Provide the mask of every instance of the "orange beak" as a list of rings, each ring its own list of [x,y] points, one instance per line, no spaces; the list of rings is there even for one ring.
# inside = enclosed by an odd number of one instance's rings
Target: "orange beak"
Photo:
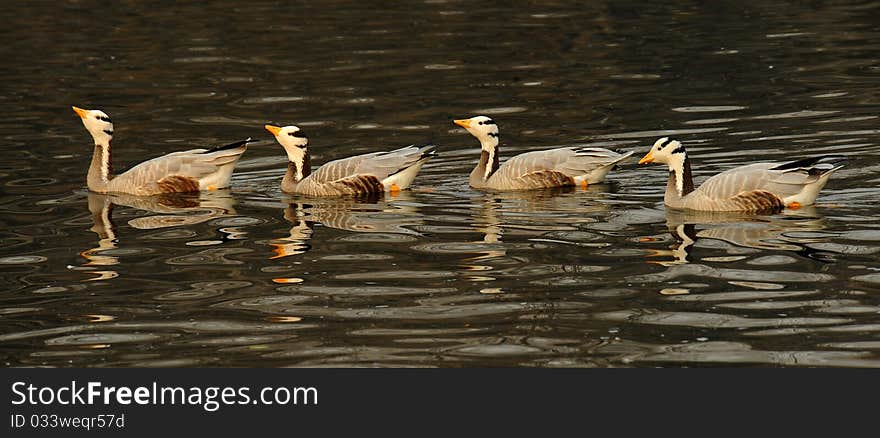
[[[82,118],[84,118],[87,116],[88,112],[89,111],[75,106],[72,106],[72,108],[76,113],[78,115]]]
[[[264,125],[264,128],[274,135],[276,136],[278,135],[282,128],[277,126],[266,124],[268,125]]]
[[[651,163],[655,160],[654,159],[652,152],[653,151],[649,151],[644,157],[639,160],[638,164],[644,164]]]
[[[459,119],[454,121],[455,124],[467,129],[470,127],[470,119]]]

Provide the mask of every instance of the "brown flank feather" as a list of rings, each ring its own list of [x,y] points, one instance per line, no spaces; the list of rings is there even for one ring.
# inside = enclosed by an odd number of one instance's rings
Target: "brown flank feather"
[[[532,172],[524,175],[520,178],[528,182],[529,186],[534,187],[553,187],[570,186],[575,185],[574,179],[560,172],[549,170],[544,171]]]
[[[343,179],[338,183],[343,186],[342,189],[343,192],[351,194],[357,194],[379,192],[384,192],[384,187],[376,177],[371,175],[360,175],[355,177]]]
[[[774,194],[763,190],[753,190],[755,191],[742,192],[731,198],[733,202],[742,207],[742,210],[750,212],[771,213],[781,212],[785,207],[782,200]]]
[[[195,192],[199,191],[199,182],[194,178],[178,175],[171,175],[161,179],[156,183],[160,192],[169,193],[176,193]]]

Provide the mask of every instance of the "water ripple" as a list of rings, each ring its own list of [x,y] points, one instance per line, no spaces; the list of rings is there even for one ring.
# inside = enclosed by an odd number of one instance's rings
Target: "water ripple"
[[[593,316],[599,319],[631,323],[712,328],[735,328],[739,329],[750,328],[819,325],[836,325],[850,323],[851,319],[822,317],[749,318],[731,315],[690,312],[635,311],[630,310],[598,313]]]
[[[244,262],[237,260],[231,260],[226,258],[226,256],[239,254],[250,253],[252,250],[241,248],[219,248],[215,249],[209,249],[193,254],[170,258],[164,262],[171,265],[194,265],[198,266],[209,265],[242,265]]]
[[[767,364],[793,366],[813,366],[875,367],[880,366],[880,361],[869,354],[860,352],[816,351],[769,351],[753,349],[749,344],[719,341],[680,345],[654,346],[649,351],[627,355],[624,360],[629,363],[636,362],[659,363],[706,363],[729,364]]]
[[[710,112],[718,112],[737,111],[749,108],[745,106],[725,105],[719,105],[717,106],[692,106],[672,108],[672,111],[690,113],[697,112],[695,113]]]

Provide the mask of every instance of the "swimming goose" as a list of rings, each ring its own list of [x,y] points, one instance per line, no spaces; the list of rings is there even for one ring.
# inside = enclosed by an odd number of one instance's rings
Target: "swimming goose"
[[[846,157],[838,155],[815,157],[782,163],[756,163],[730,169],[709,178],[698,189],[694,186],[690,163],[685,148],[679,141],[664,137],[656,141],[649,152],[638,163],[668,163],[670,174],[664,198],[664,204],[670,208],[711,211],[778,212],[785,208],[795,208],[812,204],[832,173],[844,165]]]
[[[393,151],[368,153],[326,163],[312,173],[308,148],[308,140],[301,129],[294,125],[282,127],[271,125],[265,125],[265,129],[272,133],[285,150],[289,159],[287,171],[282,180],[281,187],[284,192],[316,197],[366,194],[368,193],[395,192],[408,188],[425,162],[435,155],[436,145],[408,146]]]
[[[228,186],[234,166],[246,149],[250,139],[211,149],[195,149],[170,153],[141,163],[121,174],[113,176],[111,165],[111,142],[113,135],[113,124],[107,114],[99,110],[87,110],[73,106],[73,110],[80,116],[84,125],[94,139],[95,145],[92,159],[87,178],[87,185],[91,191],[101,193],[122,193],[145,196],[167,193],[192,192],[224,188]]]
[[[532,189],[566,186],[583,186],[601,182],[614,165],[629,157],[633,152],[621,154],[602,148],[578,147],[568,147],[524,153],[510,158],[502,165],[499,161],[498,149],[499,137],[497,124],[490,118],[485,116],[477,116],[469,119],[454,120],[454,123],[464,128],[480,141],[482,148],[480,162],[470,175],[470,186],[476,188],[502,191]]]

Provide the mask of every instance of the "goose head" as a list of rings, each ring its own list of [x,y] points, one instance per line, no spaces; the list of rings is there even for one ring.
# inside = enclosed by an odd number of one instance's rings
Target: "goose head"
[[[113,133],[113,125],[109,116],[101,110],[87,110],[73,106],[72,108],[76,114],[80,116],[85,127],[92,136],[96,144],[108,145],[112,139]]]
[[[299,165],[303,164],[304,158],[307,153],[308,139],[300,128],[292,125],[281,127],[266,124],[264,128],[273,134],[278,142],[285,150],[290,161]]]
[[[464,128],[481,142],[483,149],[491,149],[498,145],[499,139],[499,132],[497,124],[490,118],[486,116],[478,116],[467,119],[460,119],[454,120],[454,123]]]
[[[644,157],[639,160],[638,164],[657,163],[668,164],[670,168],[674,168],[681,167],[686,157],[686,152],[684,147],[681,142],[668,137],[664,137],[659,139],[655,142],[650,150]]]

